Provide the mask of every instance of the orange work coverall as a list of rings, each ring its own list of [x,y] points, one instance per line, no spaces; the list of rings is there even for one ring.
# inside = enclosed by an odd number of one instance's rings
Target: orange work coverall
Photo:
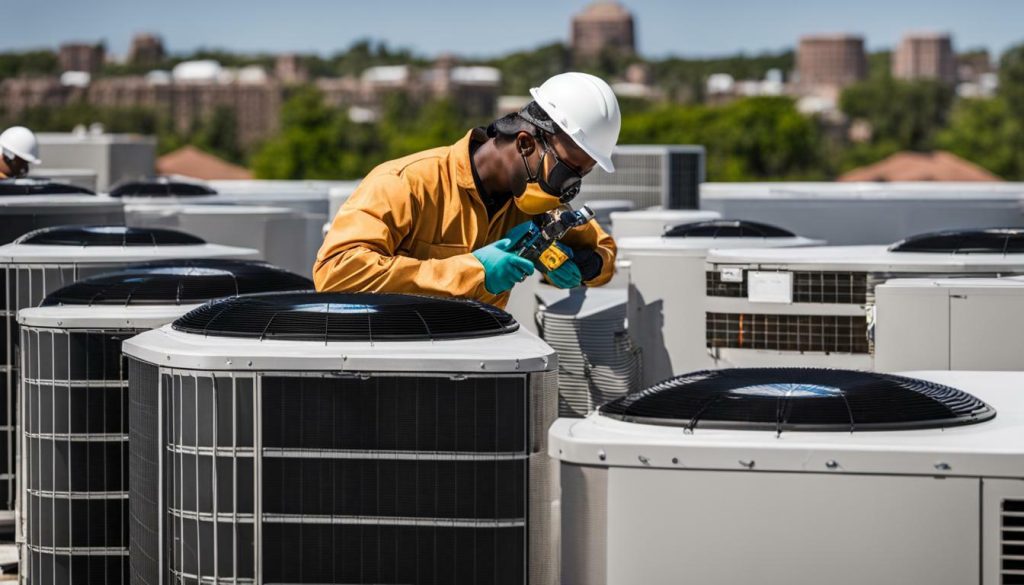
[[[510,293],[493,295],[484,288],[484,268],[471,252],[500,239],[513,227],[531,218],[510,201],[490,219],[475,186],[470,161],[470,143],[486,141],[483,129],[474,129],[454,145],[432,149],[381,164],[369,173],[339,210],[317,256],[312,270],[317,291],[411,293],[476,299],[504,309]],[[616,248],[614,241],[594,220],[569,232],[561,241],[573,248],[592,247],[603,260],[602,273],[584,284],[600,287],[613,277]]]

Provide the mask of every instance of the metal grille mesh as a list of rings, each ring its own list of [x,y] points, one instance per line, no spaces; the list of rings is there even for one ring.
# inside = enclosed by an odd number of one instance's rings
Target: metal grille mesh
[[[164,495],[163,568],[140,576],[142,564],[155,565],[153,551],[136,563],[136,547],[152,537],[132,533],[133,575],[138,583],[156,584],[150,575],[163,573],[167,582],[196,582],[214,578],[234,583],[453,583],[530,583],[553,585],[557,582],[551,536],[551,508],[556,492],[546,451],[546,429],[554,419],[556,380],[554,373],[508,376],[326,376],[264,375],[254,378],[168,369],[161,375]],[[139,391],[156,394],[156,376],[132,377],[132,407],[154,409],[154,404],[134,400]],[[137,437],[133,427],[132,456],[152,451],[153,433]],[[133,523],[138,509],[133,481]]]
[[[23,408],[21,465],[26,474],[21,495],[28,524],[25,545],[32,557],[27,583],[72,583],[76,570],[109,583],[128,582],[127,491],[127,434],[128,413],[125,368],[120,352],[122,340],[137,334],[137,330],[97,331],[25,327],[21,329],[23,372],[21,403]],[[54,580],[40,578],[44,574]]]
[[[1000,576],[1004,585],[1024,585],[1024,500],[1007,499],[1002,502],[1001,511],[1001,559]]]
[[[584,181],[579,199],[583,201],[622,199],[634,202],[636,208],[662,206],[667,209],[694,209],[698,207],[699,185],[703,178],[703,153],[677,152],[654,147],[638,152],[625,152],[620,149],[613,153],[612,158],[616,173],[608,173],[597,167]]]
[[[16,482],[15,462],[16,458],[17,398],[19,384],[21,360],[18,353],[19,339],[19,329],[16,319],[17,310],[38,305],[48,294],[81,278],[107,269],[112,265],[79,265],[78,264],[20,265],[12,264],[0,267],[3,282],[2,301],[0,305],[1,328],[0,355],[0,389],[3,393],[0,397],[0,510],[13,511],[15,506]]]
[[[706,340],[708,348],[731,348],[787,351],[864,354],[871,353],[868,338],[868,322],[866,316],[843,316],[821,315],[719,313],[707,312],[706,317]]]
[[[159,509],[160,478],[159,461],[160,429],[158,412],[160,395],[159,390],[159,367],[129,358],[128,362],[129,384],[129,480],[130,484],[129,515],[131,582],[138,585],[157,585],[159,581]]]
[[[865,305],[868,301],[868,274],[863,272],[811,271],[793,271],[793,302],[798,303],[852,304]],[[742,298],[747,296],[747,274],[744,270],[742,282],[722,282],[720,270],[709,270],[706,274],[706,295],[714,297]]]

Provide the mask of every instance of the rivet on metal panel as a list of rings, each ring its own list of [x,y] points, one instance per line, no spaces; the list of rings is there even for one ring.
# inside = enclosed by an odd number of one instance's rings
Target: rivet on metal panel
[[[679,463],[679,459],[677,457],[673,457],[671,461],[673,464],[677,464]]]
[[[486,369],[486,364],[485,362],[481,362],[479,366],[481,370],[482,369]]]
[[[837,469],[839,466],[838,462],[834,460],[830,460],[826,461],[825,466],[829,469]]]
[[[739,460],[738,463],[742,466],[748,469],[753,469],[755,466],[755,461],[753,460]]]
[[[253,366],[253,363],[250,359],[247,363],[248,368]]]
[[[521,369],[520,368],[520,360],[516,358],[514,368],[517,370]]]
[[[934,469],[941,471],[947,471],[951,470],[951,466],[947,463],[943,462],[939,462],[934,465]]]
[[[643,455],[638,455],[638,460],[644,465],[649,465],[650,463],[649,458]]]
[[[603,450],[599,450],[598,452],[598,456],[599,460],[604,461],[606,460],[607,456],[605,451]]]

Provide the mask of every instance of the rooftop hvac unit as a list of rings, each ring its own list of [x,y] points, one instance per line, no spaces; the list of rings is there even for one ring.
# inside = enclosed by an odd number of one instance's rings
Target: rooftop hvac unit
[[[805,247],[824,243],[802,237],[777,227],[754,222],[720,219],[679,225],[667,229],[661,236],[623,238],[618,240],[620,254],[629,264],[629,301],[627,314],[630,335],[643,351],[643,385],[650,385],[676,374],[713,366],[706,345],[704,304],[705,300],[705,259],[709,249]]]
[[[820,366],[874,369],[872,330],[875,321],[875,286],[894,277],[987,276],[1024,274],[1024,228],[1003,228],[932,233],[916,236],[889,246],[848,246],[751,250],[713,250],[707,257],[705,318],[708,347],[719,367],[788,366]]]
[[[327,190],[299,181],[223,181],[197,182],[165,177],[123,183],[110,190],[110,196],[121,199],[127,204],[210,204],[285,207],[301,212],[319,216],[324,222],[328,211]]]
[[[136,265],[81,280],[49,295],[40,306],[19,311],[23,376],[19,403],[24,404],[20,455],[21,485],[19,506],[25,539],[21,574],[25,583],[128,583],[128,423],[127,368],[121,357],[122,340],[169,322],[210,299],[260,292],[311,289],[310,280],[260,262],[200,259],[167,261]]]
[[[124,223],[124,213],[120,203],[99,198],[84,189],[44,180],[32,179],[0,180],[0,244],[9,243],[19,236],[39,228],[76,223],[119,224]]]
[[[14,508],[14,464],[15,456],[16,394],[19,360],[17,356],[18,328],[15,320],[18,309],[36,306],[49,294],[80,279],[132,263],[171,258],[251,258],[257,256],[256,250],[208,244],[193,236],[170,230],[134,228],[119,226],[60,226],[30,232],[12,243],[0,247],[0,269],[4,282],[3,324],[0,339],[0,461],[0,523],[12,521]]]
[[[604,230],[611,232],[612,228],[611,215],[630,211],[635,207],[634,202],[627,200],[623,200],[607,199],[609,200],[583,201],[577,207],[585,205],[591,209],[594,213],[595,219]]]
[[[178,205],[129,204],[125,208],[126,222],[129,226],[174,228],[216,243],[254,248],[260,251],[263,258],[272,264],[300,274],[308,274],[322,240],[318,233],[321,225],[320,218],[284,207],[225,205]]]
[[[559,417],[583,417],[601,404],[641,388],[641,351],[628,334],[626,321],[627,293],[625,289],[581,288],[565,291],[552,289],[540,295],[542,304],[536,316],[541,336],[559,355]]]
[[[1024,376],[1018,373],[926,372],[907,377],[838,370],[794,369],[695,371],[609,403],[585,420],[559,419],[550,430],[549,452],[561,462],[562,508],[562,583],[597,585],[637,583],[660,585],[679,583],[681,574],[694,583],[769,583],[857,585],[865,583],[972,585],[1022,582],[1024,495]]]
[[[985,228],[992,226],[1024,226],[1024,183],[938,183],[934,182],[878,183],[706,183],[701,186],[701,208],[718,212],[727,217],[739,217],[777,225],[813,238],[826,240],[835,245],[887,244],[911,234],[952,229]]]
[[[611,214],[611,228],[616,238],[644,236],[660,236],[669,228],[676,225],[720,219],[721,215],[717,212],[697,210],[653,209],[644,209],[635,211],[615,212]]]
[[[123,344],[129,359],[131,493],[130,535],[133,583],[152,584],[187,580],[269,583],[556,583],[551,513],[556,492],[546,451],[546,430],[555,417],[556,358],[551,348],[519,327],[507,313],[480,303],[404,295],[308,294],[255,295],[204,305],[164,328],[140,334]]]
[[[941,370],[1023,370],[1024,363],[1024,278],[893,279],[875,288],[876,325],[874,331],[876,370],[883,371],[918,369]]]
[[[697,209],[699,205],[699,189],[705,178],[705,150],[703,146],[680,145],[621,145],[616,147],[612,155],[616,173],[608,173],[598,168],[583,180],[580,200],[591,202],[604,199],[625,199],[633,202],[636,208],[660,206],[666,209]]]

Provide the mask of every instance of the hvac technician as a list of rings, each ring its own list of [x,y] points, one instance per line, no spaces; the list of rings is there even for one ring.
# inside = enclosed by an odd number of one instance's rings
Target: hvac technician
[[[581,179],[597,165],[609,173],[615,171],[610,157],[621,127],[618,103],[609,85],[595,76],[573,72],[554,76],[530,92],[535,99],[519,112],[499,119],[486,128],[475,128],[454,145],[432,149],[382,164],[369,173],[338,212],[318,254],[312,273],[318,291],[372,292],[400,292],[472,298],[504,308],[513,286],[535,272],[531,262],[505,250],[525,231],[525,221],[573,199],[579,191]],[[546,276],[557,287],[601,286],[613,276],[616,247],[611,237],[592,221],[569,232],[561,242],[573,249],[573,258]]]
[[[14,126],[0,133],[0,150],[2,150],[2,159],[0,159],[0,179],[17,178],[27,175],[31,164],[40,165],[38,141],[32,131],[22,126]]]

